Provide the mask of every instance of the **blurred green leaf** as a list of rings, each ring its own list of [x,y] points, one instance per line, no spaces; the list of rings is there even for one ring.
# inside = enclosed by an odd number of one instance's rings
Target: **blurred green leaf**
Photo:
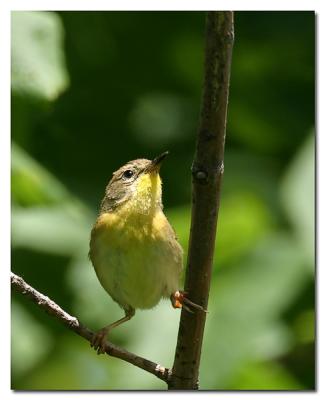
[[[12,203],[26,206],[45,204],[58,203],[68,198],[69,194],[64,185],[27,153],[18,145],[12,142],[11,149],[11,187]]]
[[[163,146],[170,146],[172,142],[180,141],[186,137],[194,122],[195,114],[192,106],[189,101],[174,94],[164,93],[149,93],[139,98],[135,107],[131,112],[130,117],[130,123],[131,127],[141,142],[151,147],[159,149]],[[155,140],[151,140],[154,136]]]
[[[296,334],[298,342],[303,343],[309,343],[314,342],[315,338],[315,311],[310,309],[300,313],[297,317],[294,322],[294,333]]]
[[[299,383],[294,376],[293,376],[282,366],[274,362],[266,362],[268,363],[245,364],[236,378],[229,386],[232,390],[300,390],[305,389]]]
[[[271,211],[260,196],[252,192],[238,192],[234,192],[223,198],[220,208],[220,213],[218,220],[216,247],[215,253],[216,263],[221,264],[234,262],[249,250],[255,242],[263,238],[266,234],[270,232],[273,227]]]
[[[315,257],[315,141],[314,134],[311,134],[295,157],[284,176],[281,189],[281,198],[284,208],[293,227],[294,227],[299,244],[303,250],[307,264],[314,273]]]
[[[82,339],[71,333],[63,336],[57,344],[55,351],[47,361],[46,367],[39,370],[32,371],[28,379],[23,380],[21,384],[17,389],[24,390],[113,390],[121,390],[140,389],[144,387],[155,389],[165,389],[165,384],[146,372],[120,360],[113,357],[108,357],[104,355],[100,356]]]
[[[71,333],[66,333],[57,344],[55,350],[47,360],[46,367],[32,372],[27,380],[21,382],[21,386],[16,389],[23,390],[90,390],[95,387],[98,389],[105,389],[110,383],[112,378],[111,371],[114,371],[110,364],[114,366],[114,359],[107,363],[107,357],[102,357],[100,361],[98,355],[87,346],[87,352],[84,351],[86,343],[83,339],[77,337]]]
[[[288,350],[293,342],[293,338],[288,329],[280,320],[280,316],[294,300],[300,291],[309,281],[299,252],[294,241],[288,235],[282,234],[269,236],[257,243],[249,256],[245,258],[234,268],[222,270],[221,274],[217,275],[212,283],[209,305],[210,312],[207,323],[202,361],[202,386],[209,389],[216,388],[222,389],[227,386],[227,382],[248,361],[266,360],[278,356]],[[210,368],[214,360],[218,360],[217,368]]]
[[[233,262],[247,252],[255,242],[271,231],[273,223],[270,210],[260,196],[253,192],[235,191],[223,197],[219,212],[216,243],[215,260],[218,266]],[[189,206],[165,210],[185,251],[187,251],[189,234],[191,212]]]
[[[61,92],[65,90],[68,84],[68,77],[65,65],[64,57],[64,53],[62,49],[63,37],[63,28],[60,19],[55,13],[49,12],[38,12],[14,11],[12,15],[12,90],[17,94],[25,95],[45,100],[51,101],[58,97]]]
[[[28,248],[38,251],[64,255],[77,254],[81,252],[85,253],[87,251],[91,226],[87,224],[82,214],[77,212],[75,208],[62,204],[56,207],[35,207],[27,209],[14,208],[12,214],[12,246]]]
[[[36,366],[41,359],[45,357],[53,344],[51,337],[44,326],[38,322],[35,318],[20,305],[13,300],[11,307],[11,352],[12,368],[16,377],[20,377]]]
[[[82,202],[72,196],[62,183],[51,174],[17,145],[13,142],[12,147],[12,200],[13,204],[12,213],[12,246],[28,248],[38,251],[64,255],[69,255],[87,251],[90,232],[94,216]]]

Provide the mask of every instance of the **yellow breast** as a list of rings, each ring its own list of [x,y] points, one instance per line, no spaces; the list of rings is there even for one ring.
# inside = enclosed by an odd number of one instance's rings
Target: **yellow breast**
[[[182,250],[173,235],[172,229],[162,211],[155,213],[151,224],[143,224],[144,216],[134,219],[132,224],[117,215],[107,213],[100,215],[92,233],[90,257],[93,263],[97,276],[103,287],[117,303],[124,307],[131,306],[135,308],[152,308],[159,302],[162,297],[168,297],[178,289],[179,277],[182,266]]]
[[[178,289],[179,274],[182,268],[182,250],[176,239],[173,231],[161,208],[161,183],[159,175],[155,174],[145,174],[139,178],[135,188],[136,192],[130,199],[111,212],[102,213],[98,218],[92,231],[90,247],[90,256],[99,280],[104,288],[111,296],[117,302],[123,307],[131,306],[135,308],[151,308],[157,304],[162,297],[168,297]]]
[[[125,205],[120,211],[101,214],[98,218],[92,233],[102,240],[108,242],[112,245],[115,243],[122,245],[128,241],[132,241],[136,240],[141,241],[155,240],[166,233],[166,228],[169,224],[165,216],[161,210],[157,210],[152,214],[130,213]]]

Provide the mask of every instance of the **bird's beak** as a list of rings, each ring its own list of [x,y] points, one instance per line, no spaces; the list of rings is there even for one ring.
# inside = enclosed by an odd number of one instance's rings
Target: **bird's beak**
[[[159,170],[161,166],[162,161],[164,160],[169,153],[168,150],[157,157],[153,159],[149,165],[146,169],[146,172],[148,173],[157,172],[155,173],[159,172]]]

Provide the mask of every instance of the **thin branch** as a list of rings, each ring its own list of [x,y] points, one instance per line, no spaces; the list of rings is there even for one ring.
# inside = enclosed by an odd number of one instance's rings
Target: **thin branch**
[[[92,331],[82,324],[79,321],[76,317],[70,315],[49,298],[36,290],[25,282],[22,278],[11,272],[11,285],[16,291],[24,295],[39,306],[42,309],[62,323],[69,329],[73,331],[85,339],[90,342],[94,334]],[[170,374],[169,370],[160,365],[127,351],[107,341],[105,350],[108,355],[119,358],[136,366],[154,375],[160,379],[166,382],[168,381]]]
[[[200,121],[195,155],[192,170],[192,217],[186,278],[185,279],[185,290],[190,300],[202,306],[207,308],[214,251],[217,219],[219,207],[221,183],[224,167],[224,150],[230,71],[233,40],[233,12],[212,12],[207,12],[206,29],[205,72]],[[169,384],[169,389],[198,389],[199,368],[206,313],[200,312],[192,314],[182,310],[172,375]]]

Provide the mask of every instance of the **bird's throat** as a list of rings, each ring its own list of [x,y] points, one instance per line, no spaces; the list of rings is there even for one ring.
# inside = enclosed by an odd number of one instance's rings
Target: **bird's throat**
[[[139,177],[132,197],[121,206],[118,211],[119,215],[126,219],[143,218],[145,221],[150,222],[154,216],[157,210],[161,210],[161,198],[162,194],[161,185],[161,180],[158,173],[148,173]]]

